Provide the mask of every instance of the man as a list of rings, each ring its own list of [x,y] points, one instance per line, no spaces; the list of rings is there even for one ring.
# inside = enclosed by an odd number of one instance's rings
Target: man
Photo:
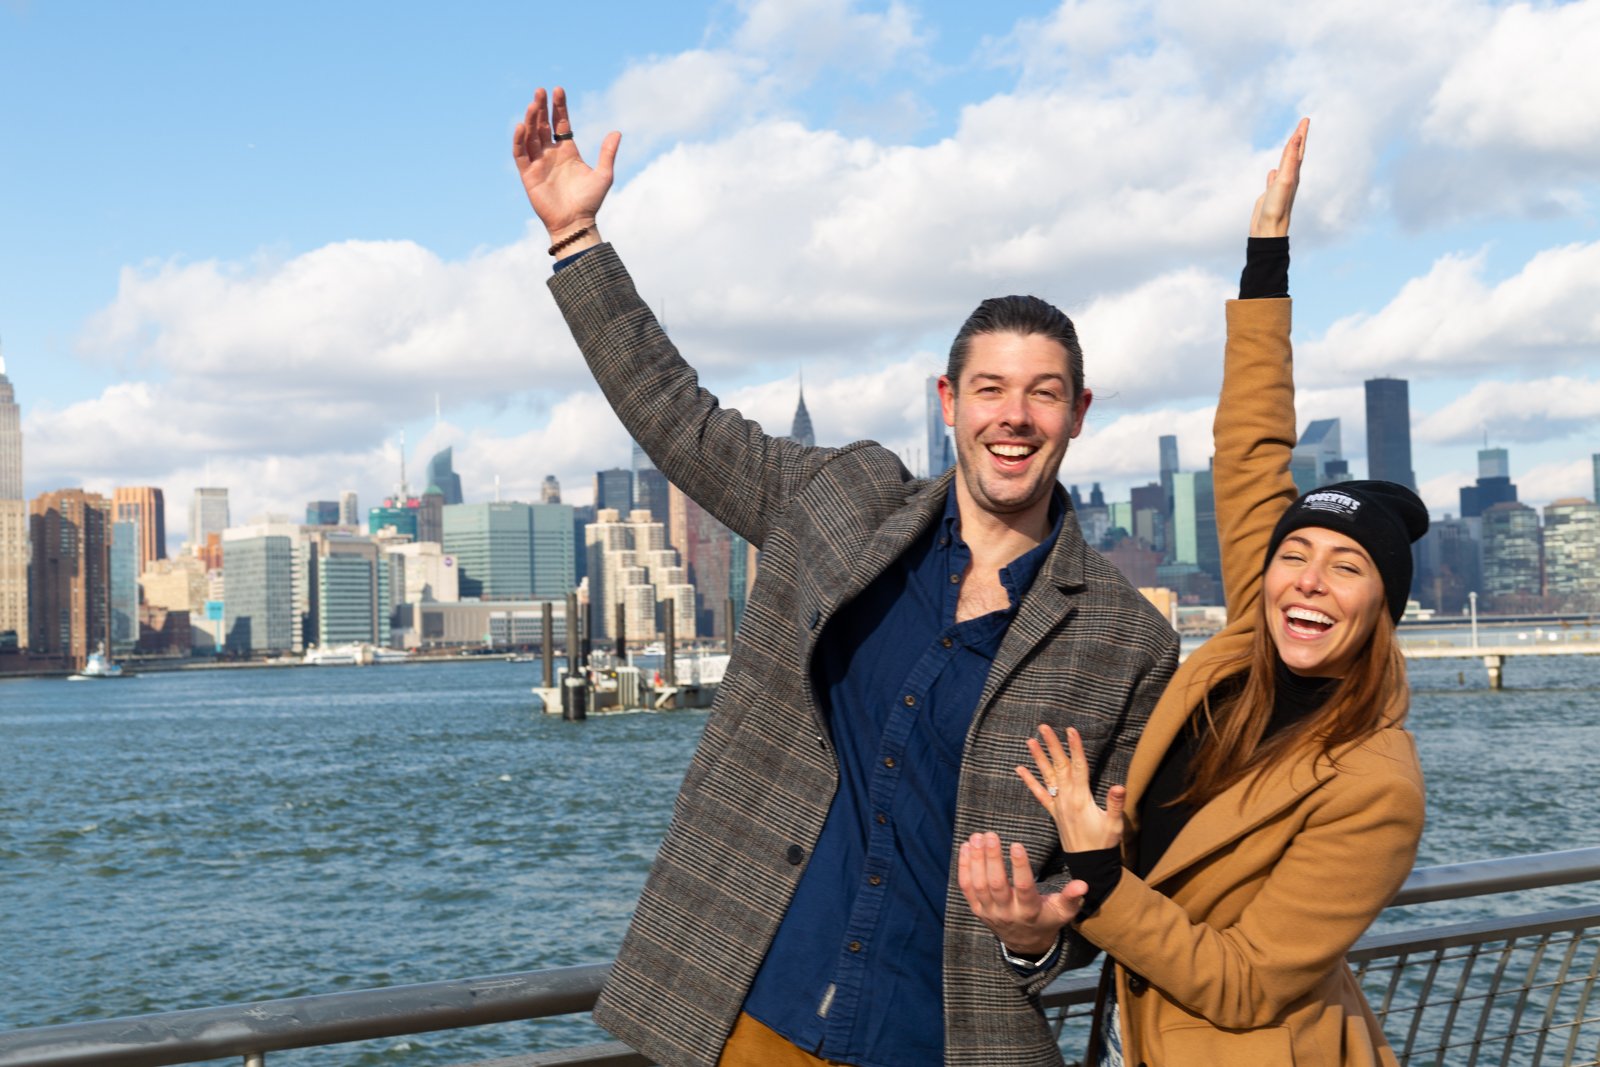
[[[1091,402],[1071,321],[1041,300],[1016,296],[985,302],[958,334],[939,395],[959,453],[954,471],[934,480],[915,480],[891,452],[871,442],[815,449],[770,436],[712,398],[660,329],[595,222],[612,177],[620,134],[608,134],[593,170],[576,151],[562,89],[539,90],[515,136],[514,151],[525,189],[558,258],[551,288],[593,373],[627,429],[674,484],[764,552],[737,645],[595,1019],[662,1065],[849,1063],[869,1067],[1061,1063],[1035,997],[1065,967],[1088,959],[1063,933],[1086,886],[1066,872],[1053,825],[1014,774],[1039,723],[1081,732],[1100,793],[1123,778],[1139,730],[1176,664],[1176,638],[1157,613],[1083,540],[1055,476]],[[1003,875],[1002,837],[1010,842],[1017,887],[975,917],[957,885],[959,863]]]

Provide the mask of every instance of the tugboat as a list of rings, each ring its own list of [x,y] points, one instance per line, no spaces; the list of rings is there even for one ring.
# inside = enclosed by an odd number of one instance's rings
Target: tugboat
[[[69,676],[69,681],[82,681],[124,677],[123,668],[106,657],[103,643],[89,656],[85,665],[80,671]]]

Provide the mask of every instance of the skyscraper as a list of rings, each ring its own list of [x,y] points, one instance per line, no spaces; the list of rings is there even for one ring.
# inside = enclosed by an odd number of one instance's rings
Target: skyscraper
[[[460,477],[453,469],[453,446],[448,446],[433,455],[429,462],[426,486],[436,486],[443,496],[445,505],[463,504],[463,497]]]
[[[1161,435],[1158,440],[1159,482],[1162,488],[1166,518],[1170,521],[1173,517],[1174,501],[1174,476],[1179,470],[1178,442],[1176,435]]]
[[[1517,602],[1542,595],[1542,540],[1538,511],[1524,504],[1510,501],[1496,504],[1486,509],[1481,516],[1481,569],[1483,589],[1492,610],[1514,610],[1523,605]]]
[[[6,376],[3,355],[0,355],[0,634],[14,631],[18,647],[25,648],[29,645],[28,571],[30,558],[28,506],[23,494],[21,415],[12,384]]]
[[[359,526],[361,522],[357,491],[348,489],[341,492],[339,501],[340,511],[339,521],[341,525],[354,526]]]
[[[1291,471],[1298,489],[1301,494],[1343,478],[1341,425],[1338,418],[1314,420],[1307,425],[1291,455]]]
[[[798,401],[790,432],[789,439],[808,447],[814,447],[816,442],[811,418],[805,404],[802,379],[799,388]]]
[[[1600,606],[1600,505],[1582,498],[1566,498],[1545,506],[1543,530],[1546,596],[1560,599],[1560,603],[1550,605],[1556,610],[1593,610]]]
[[[109,625],[109,653],[115,656],[125,655],[134,649],[140,637],[139,620],[140,587],[138,579],[143,569],[140,558],[146,542],[140,522],[136,519],[120,519],[111,523],[108,582],[110,620]]]
[[[632,509],[634,503],[633,488],[633,474],[631,470],[621,467],[596,472],[594,486],[594,506],[597,510],[607,508],[613,509],[626,516]]]
[[[136,522],[139,526],[139,541],[137,553],[137,573],[141,573],[152,561],[167,557],[163,491],[158,487],[120,487],[113,490],[113,522]]]
[[[634,477],[634,508],[649,510],[655,521],[665,524],[669,521],[670,505],[670,493],[669,484],[665,475],[653,466],[635,470]]]
[[[1509,452],[1503,448],[1486,448],[1478,451],[1478,477],[1474,486],[1462,486],[1459,492],[1460,510],[1462,518],[1478,518],[1489,508],[1499,503],[1514,502],[1518,500],[1518,489],[1509,476]]]
[[[228,490],[222,487],[212,488],[198,488],[194,490],[189,519],[190,523],[189,550],[195,552],[204,547],[210,534],[221,535],[230,525]]]
[[[90,653],[110,645],[109,566],[111,502],[103,496],[80,489],[66,489],[39,495],[32,501],[30,511],[30,538],[34,547],[30,568],[30,651],[35,655],[55,657],[74,667],[82,666]]]
[[[1409,417],[1409,389],[1407,379],[1379,378],[1365,381],[1367,450],[1369,478],[1392,481],[1416,490],[1415,476],[1413,471]]]
[[[541,487],[541,503],[550,504],[561,504],[561,491],[559,482],[555,475],[547,474],[544,478]]]
[[[295,573],[295,547],[291,536],[266,532],[256,536],[234,536],[247,531],[237,531],[223,541],[225,593],[223,630],[225,647],[232,654],[244,656],[297,651],[302,647],[297,628]]]
[[[937,477],[955,463],[947,428],[944,422],[938,387],[939,375],[927,377],[927,388],[925,400],[926,473],[928,477]]]
[[[337,501],[316,500],[307,502],[305,525],[338,525],[340,517],[340,509]]]

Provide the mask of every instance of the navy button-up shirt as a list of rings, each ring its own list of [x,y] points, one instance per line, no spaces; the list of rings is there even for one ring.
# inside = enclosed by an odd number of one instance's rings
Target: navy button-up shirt
[[[819,840],[745,1003],[744,1010],[800,1047],[825,1058],[866,1067],[916,1067],[944,1061],[943,931],[958,778],[967,733],[993,659],[1013,616],[1058,536],[1065,511],[1059,487],[1051,505],[1052,530],[1044,541],[999,572],[1010,606],[962,623],[954,619],[971,552],[961,537],[953,488],[943,517],[826,626],[813,657],[813,683],[829,723],[840,766],[840,784]]]

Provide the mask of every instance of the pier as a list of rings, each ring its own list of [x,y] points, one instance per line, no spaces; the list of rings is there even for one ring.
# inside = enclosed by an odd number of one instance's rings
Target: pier
[[[1541,656],[1600,656],[1600,641],[1548,641],[1530,640],[1514,644],[1500,643],[1493,645],[1438,645],[1426,646],[1401,644],[1403,655],[1408,659],[1480,659],[1487,670],[1490,689],[1504,689],[1504,672],[1507,661],[1514,657]]]

